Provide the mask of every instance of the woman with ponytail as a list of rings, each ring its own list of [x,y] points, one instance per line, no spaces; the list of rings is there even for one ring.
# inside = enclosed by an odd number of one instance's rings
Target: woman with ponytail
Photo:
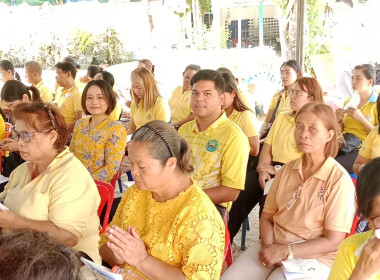
[[[178,135],[176,130],[169,124],[163,121],[153,121],[140,127],[133,135],[129,147],[129,157],[132,163],[132,174],[135,180],[135,184],[125,192],[114,217],[100,241],[100,254],[103,260],[112,266],[117,265],[123,266],[125,270],[130,269],[145,279],[191,279],[195,278],[210,279],[219,279],[222,266],[224,250],[224,234],[225,230],[222,219],[215,206],[201,188],[193,183],[189,177],[193,170],[191,162],[191,149],[185,139]]]

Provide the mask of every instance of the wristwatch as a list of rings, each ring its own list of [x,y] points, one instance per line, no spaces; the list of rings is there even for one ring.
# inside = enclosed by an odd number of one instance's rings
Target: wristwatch
[[[294,255],[292,251],[291,244],[289,243],[288,242],[287,247],[288,251],[287,260],[292,260],[294,257]]]

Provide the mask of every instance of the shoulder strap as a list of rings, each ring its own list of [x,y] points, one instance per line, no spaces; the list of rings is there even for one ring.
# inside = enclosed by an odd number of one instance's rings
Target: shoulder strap
[[[282,95],[279,96],[279,97],[276,105],[270,120],[269,123],[273,123],[273,122],[275,118],[276,113],[279,106],[279,104],[282,98]]]

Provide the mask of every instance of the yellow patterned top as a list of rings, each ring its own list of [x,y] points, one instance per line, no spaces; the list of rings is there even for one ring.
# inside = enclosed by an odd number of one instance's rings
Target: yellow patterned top
[[[223,261],[225,228],[219,212],[208,197],[199,187],[192,185],[176,197],[163,203],[157,202],[153,199],[150,191],[139,190],[135,185],[126,191],[117,209],[115,216],[110,224],[119,226],[126,231],[129,225],[134,227],[146,246],[148,253],[154,257],[173,266],[181,268],[187,279],[219,279]],[[105,233],[100,237],[99,248],[104,245],[108,240]],[[124,267],[132,270],[147,279],[141,272],[126,263]]]
[[[126,141],[126,131],[122,124],[108,118],[96,126],[93,130],[89,131],[89,124],[90,118],[82,118],[76,122],[72,140],[70,144],[70,151],[80,160],[90,173],[93,178],[110,183],[115,173],[118,172],[121,161],[125,152]]]

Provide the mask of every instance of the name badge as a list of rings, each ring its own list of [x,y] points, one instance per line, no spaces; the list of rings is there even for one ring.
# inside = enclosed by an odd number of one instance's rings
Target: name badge
[[[64,97],[66,98],[70,98],[71,95],[68,93],[66,93]]]

